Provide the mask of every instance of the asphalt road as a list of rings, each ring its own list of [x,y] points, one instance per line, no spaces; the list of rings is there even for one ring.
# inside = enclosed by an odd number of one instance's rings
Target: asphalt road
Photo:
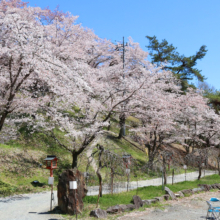
[[[0,198],[0,219],[3,220],[56,220],[61,219],[63,218],[59,215],[49,213],[50,207],[50,198],[51,192],[43,192],[45,193],[29,194],[24,194],[22,195],[3,198]],[[57,204],[57,197],[56,190],[54,196],[55,201],[53,204],[55,207]]]
[[[25,194],[17,196],[10,197],[4,198],[0,198],[0,220],[59,220],[63,218],[58,214],[52,214],[49,212],[50,208],[50,192],[43,192],[45,193],[29,194]],[[153,185],[161,185],[161,178],[157,178],[157,179],[141,181],[135,182],[131,182],[128,189],[134,189],[138,187]],[[88,195],[98,195],[98,186],[93,187],[89,187]],[[195,180],[198,176],[198,172],[187,173],[187,180]],[[126,191],[127,187],[126,183],[122,183],[124,184],[120,184],[121,187],[116,188],[116,192]],[[180,182],[185,180],[185,175],[176,175],[175,182]],[[53,206],[57,206],[57,193],[55,190],[54,195],[54,199]],[[215,172],[211,171],[206,171],[206,175],[211,175]],[[106,185],[103,193],[105,194],[109,193]],[[163,219],[170,220],[173,218],[160,218]],[[168,182],[170,182],[172,178],[168,177]],[[148,218],[141,218],[144,219],[150,219]],[[184,220],[188,220],[186,217]],[[139,218],[134,218],[136,220]],[[155,219],[160,219],[159,217]],[[165,213],[161,213],[164,215]],[[167,212],[170,213],[172,212]],[[151,218],[154,219],[156,218]]]
[[[147,180],[143,180],[136,182],[138,181],[133,181],[129,183],[129,190],[132,190],[137,188],[138,187],[151,186],[149,185],[156,186],[162,185],[162,178],[154,178],[156,179]],[[185,181],[185,178],[189,181],[196,180],[198,177],[198,173],[197,171],[195,172],[187,173],[185,177],[185,174],[183,174],[175,175],[174,179],[174,183],[181,182]],[[127,191],[127,183],[125,182],[121,183],[115,183],[114,192],[115,193],[117,193]],[[96,195],[98,194],[99,186],[91,186],[93,187],[88,187],[88,191],[87,195]],[[107,194],[111,192],[110,191],[109,185],[104,185],[103,188],[103,194]],[[205,176],[211,175],[215,174],[215,171],[207,170],[205,172]],[[167,184],[171,184],[172,182],[172,176],[168,176],[167,179]],[[202,172],[202,176],[200,177],[204,177],[204,172]]]

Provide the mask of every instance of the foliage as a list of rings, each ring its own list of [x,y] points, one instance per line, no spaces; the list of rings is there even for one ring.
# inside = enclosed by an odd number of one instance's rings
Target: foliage
[[[19,0],[2,0],[0,4],[0,34],[1,38],[0,45],[2,53],[0,55],[0,142],[4,143],[15,138],[20,138],[20,145],[26,147],[32,144],[39,150],[42,143],[47,152],[55,152],[60,155],[65,152],[72,158],[71,167],[86,166],[78,163],[79,159],[86,158],[85,153],[97,139],[111,132],[117,132],[127,122],[127,134],[134,137],[140,146],[148,149],[148,168],[153,168],[153,164],[159,153],[166,144],[181,143],[187,150],[191,147],[196,148],[215,147],[220,144],[220,117],[211,109],[200,90],[185,89],[184,85],[190,78],[195,76],[202,82],[203,78],[199,70],[195,68],[196,62],[204,57],[206,53],[206,47],[202,46],[196,54],[190,57],[180,56],[175,47],[164,40],[160,44],[155,37],[148,37],[150,44],[149,49],[155,50],[159,48],[158,54],[151,52],[155,65],[148,61],[148,53],[142,50],[139,45],[130,38],[127,46],[125,64],[121,59],[122,51],[117,49],[120,45],[120,41],[115,45],[109,40],[100,38],[91,30],[76,24],[77,17],[69,13],[65,13],[57,9],[53,11],[36,7],[28,7]],[[130,137],[119,141],[116,137],[112,137],[115,143],[133,156],[141,167],[147,161],[134,150]],[[69,159],[67,163],[63,163],[64,168],[70,166]],[[171,65],[163,66],[166,59]],[[119,127],[114,125],[119,122]]]
[[[171,44],[169,44],[165,39],[161,41],[160,43],[156,37],[157,36],[149,37],[151,36],[146,36],[146,37],[149,41],[149,46],[146,47],[151,51],[150,54],[152,57],[152,63],[159,65],[166,62],[169,64],[163,67],[164,69],[172,71],[175,76],[181,81],[182,90],[186,91],[186,89],[189,85],[189,80],[192,80],[194,76],[195,77],[200,81],[204,81],[204,76],[201,75],[201,70],[199,70],[195,67],[197,63],[197,60],[199,60],[203,58],[206,54],[207,50],[205,45],[201,46],[198,52],[194,55],[187,57],[183,55],[181,55],[175,50],[178,49]]]

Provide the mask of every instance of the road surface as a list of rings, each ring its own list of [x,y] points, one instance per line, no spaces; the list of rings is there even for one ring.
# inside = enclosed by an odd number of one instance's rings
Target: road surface
[[[29,194],[25,194],[17,196],[10,197],[4,198],[0,198],[0,219],[3,220],[59,220],[63,218],[58,214],[52,214],[49,212],[50,208],[50,192],[43,192],[45,193]],[[138,181],[138,185],[136,181],[129,183],[129,189],[134,189],[138,187],[153,185],[157,186],[161,184],[161,178],[155,179],[142,181]],[[98,186],[88,187],[88,195],[98,195]],[[187,180],[195,180],[198,176],[198,172],[191,173],[187,173]],[[185,174],[175,175],[175,182],[180,182],[185,180]],[[120,187],[115,190],[117,192],[126,191],[127,187],[126,183],[120,184]],[[53,206],[55,207],[57,204],[57,193],[58,192],[54,191],[54,201]],[[105,185],[103,193],[105,194],[110,193]],[[212,171],[206,171],[206,175],[211,175],[215,173]],[[172,181],[170,176],[168,178],[168,184]],[[165,220],[171,220],[171,217]],[[139,220],[136,217],[135,220]],[[184,220],[188,220],[186,217]],[[141,218],[144,219],[146,218]],[[161,218],[156,218],[159,219]]]
[[[165,206],[161,209],[157,208],[146,208],[146,211],[138,212],[138,211],[130,213],[125,214],[124,216],[118,218],[118,220],[205,220],[208,208],[208,206],[206,202],[207,201],[212,197],[220,197],[220,193],[216,192],[203,192],[205,193],[195,194],[189,197],[182,198],[177,201],[172,200],[164,202],[161,203]],[[218,203],[213,205],[220,207],[220,202],[217,202]]]

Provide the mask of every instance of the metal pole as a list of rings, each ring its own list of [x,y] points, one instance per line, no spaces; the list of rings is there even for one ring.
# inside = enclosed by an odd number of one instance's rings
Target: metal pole
[[[74,190],[75,192],[75,208],[76,216],[76,220],[77,220],[77,206],[76,202],[77,204],[76,195],[76,189]]]
[[[219,158],[218,160],[218,173],[220,176],[220,169],[219,162]]]
[[[129,181],[129,174],[127,174],[127,191],[128,193]]]
[[[51,196],[50,207],[50,211],[52,211],[52,207],[53,193],[53,184],[51,184]],[[53,169],[51,169],[50,172],[50,177],[53,177]]]
[[[185,182],[186,180],[186,168],[185,170]]]
[[[137,188],[136,195],[138,195],[138,178],[137,181]]]
[[[125,66],[125,49],[124,40],[124,36],[123,39],[123,70]],[[123,80],[125,76],[124,77],[124,72],[123,75]]]

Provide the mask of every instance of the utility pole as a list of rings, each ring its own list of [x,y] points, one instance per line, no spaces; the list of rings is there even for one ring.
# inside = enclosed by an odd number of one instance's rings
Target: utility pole
[[[123,81],[125,79],[125,75],[124,71],[125,65],[125,49],[124,36],[123,38]],[[123,129],[122,133],[124,137],[126,134],[125,130],[126,132],[125,124],[124,122],[123,126],[122,130]],[[125,110],[125,103],[123,103],[123,110]],[[125,89],[123,92],[123,97],[125,94]]]
[[[123,38],[123,70],[125,66],[125,50],[124,37]],[[125,76],[124,77],[124,72],[123,75],[123,80]]]
[[[122,96],[124,97],[126,92],[125,85],[125,46],[127,46],[127,42],[125,45],[124,38],[123,36],[123,40],[122,44],[118,44],[116,48],[117,51],[121,51],[122,49],[122,57],[123,67],[122,84],[124,85],[121,85],[123,91]],[[125,104],[127,103],[123,102],[121,108],[121,112],[119,118],[120,130],[118,138],[120,138],[126,135],[125,132],[126,132],[125,123],[126,118],[125,113]]]

